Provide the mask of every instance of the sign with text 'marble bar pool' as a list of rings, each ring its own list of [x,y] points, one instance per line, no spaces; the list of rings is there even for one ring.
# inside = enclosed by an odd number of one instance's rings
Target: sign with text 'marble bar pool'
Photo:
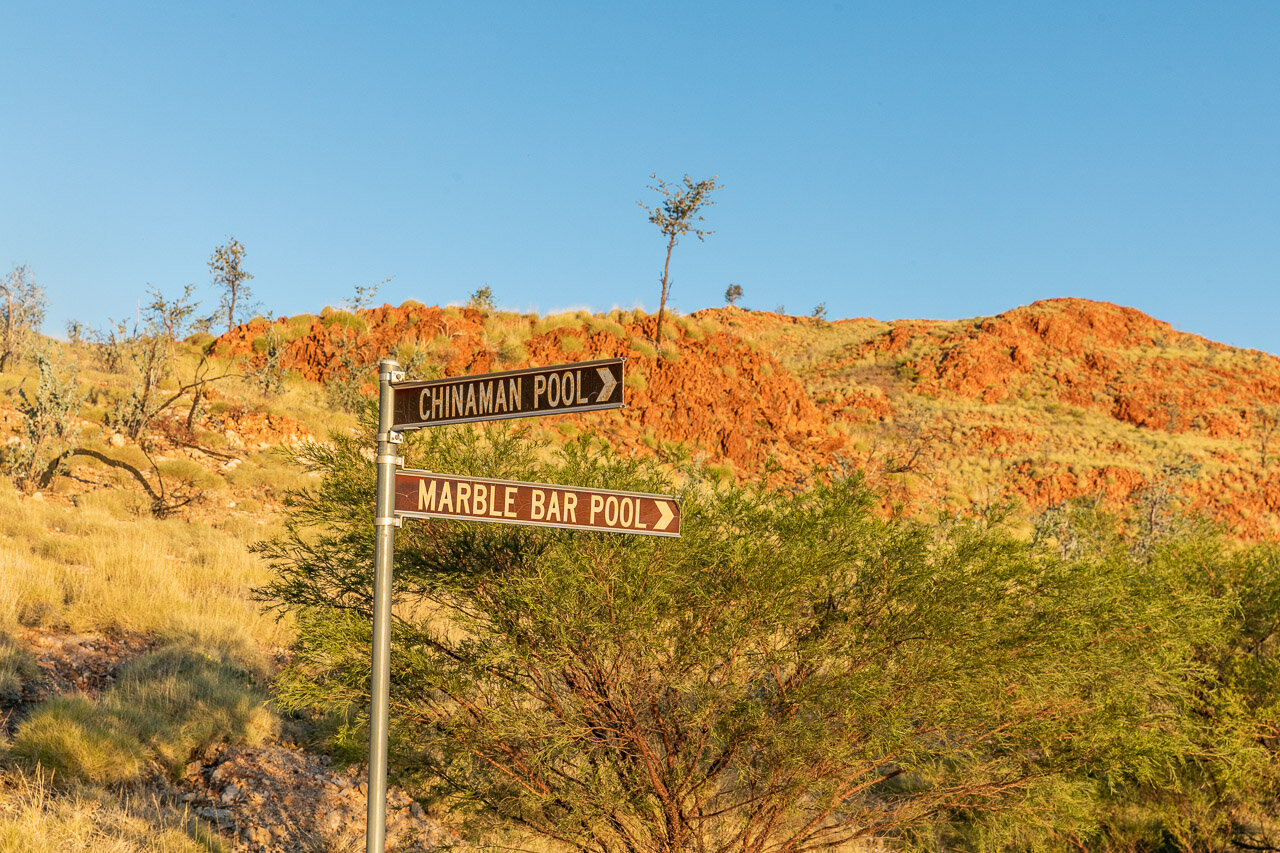
[[[447,475],[404,468],[395,474],[395,512],[397,516],[415,518],[440,518],[674,537],[680,534],[681,512],[677,499],[667,496]]]
[[[392,419],[394,430],[405,430],[440,425],[620,408],[624,405],[623,359],[616,358],[554,366],[433,380],[395,383]]]

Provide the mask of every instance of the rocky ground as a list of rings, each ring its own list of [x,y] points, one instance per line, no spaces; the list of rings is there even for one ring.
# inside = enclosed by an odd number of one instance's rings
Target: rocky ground
[[[363,766],[336,768],[327,756],[311,754],[294,745],[270,743],[256,747],[216,745],[189,763],[182,778],[174,782],[155,772],[146,784],[164,801],[192,814],[212,825],[232,850],[253,853],[364,851],[367,801],[367,772]],[[0,700],[0,722],[10,734],[29,710],[53,695],[78,692],[94,698],[113,683],[123,664],[156,648],[158,641],[143,636],[80,634],[28,628],[19,639],[34,654],[41,673],[13,700]],[[449,829],[430,817],[403,792],[393,787],[388,793],[387,850],[409,853],[466,848]]]
[[[188,765],[186,774],[169,793],[171,797],[189,805],[194,813],[214,825],[236,850],[266,853],[278,851],[364,851],[368,780],[363,767],[354,765],[342,771],[333,767],[328,758],[278,744],[254,748],[222,746]],[[448,829],[426,815],[419,804],[394,787],[388,793],[387,850],[413,853],[455,848],[459,842]]]

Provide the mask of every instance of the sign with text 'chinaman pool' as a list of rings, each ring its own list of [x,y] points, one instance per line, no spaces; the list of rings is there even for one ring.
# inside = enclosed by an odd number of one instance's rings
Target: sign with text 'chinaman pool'
[[[662,536],[680,536],[681,506],[676,499],[667,496],[447,475],[404,468],[395,474],[395,511],[397,516],[415,518],[440,518]]]
[[[392,422],[395,430],[406,430],[439,425],[619,408],[624,405],[623,359],[615,358],[554,366],[395,384]]]

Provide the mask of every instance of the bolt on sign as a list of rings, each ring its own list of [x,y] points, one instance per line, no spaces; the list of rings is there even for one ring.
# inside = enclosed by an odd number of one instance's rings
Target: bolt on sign
[[[409,430],[430,426],[619,408],[624,405],[623,359],[617,358],[555,366],[434,380],[397,383],[394,389],[393,430]]]
[[[668,496],[436,474],[432,472],[404,469],[395,474],[395,511],[397,516],[415,518],[440,518],[660,536],[680,536],[681,511],[678,501]]]

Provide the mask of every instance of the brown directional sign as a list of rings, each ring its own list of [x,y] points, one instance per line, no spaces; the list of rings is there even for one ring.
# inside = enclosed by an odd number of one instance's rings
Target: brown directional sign
[[[394,387],[393,430],[407,430],[438,425],[618,408],[624,406],[623,359],[617,358],[553,366],[433,380],[396,383]]]
[[[667,496],[447,475],[404,468],[395,475],[395,512],[397,516],[415,518],[441,518],[661,536],[680,536],[681,507],[675,498]]]

